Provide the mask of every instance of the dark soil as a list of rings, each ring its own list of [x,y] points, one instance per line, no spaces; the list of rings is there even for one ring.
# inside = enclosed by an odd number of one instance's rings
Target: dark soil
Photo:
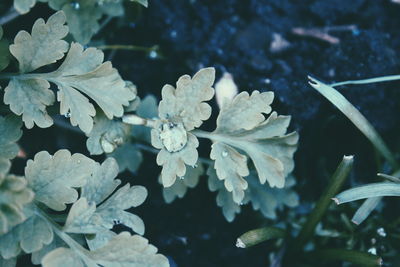
[[[298,182],[296,188],[303,204],[296,212],[298,218],[308,210],[306,204],[317,201],[327,182],[327,174],[332,172],[344,154],[356,154],[355,170],[347,186],[374,181],[376,171],[390,172],[390,168],[377,170],[376,154],[366,138],[333,106],[307,84],[307,74],[328,82],[366,78],[400,73],[400,5],[392,3],[388,0],[327,0],[218,0],[149,0],[150,5],[148,9],[129,8],[125,19],[111,21],[95,38],[109,44],[132,44],[146,46],[159,45],[161,58],[152,58],[143,52],[119,51],[108,55],[123,77],[137,84],[140,97],[152,93],[159,97],[162,86],[166,83],[174,84],[181,74],[194,74],[200,67],[211,66],[216,67],[218,78],[226,71],[230,72],[241,90],[271,90],[275,92],[275,107],[278,113],[292,115],[291,129],[300,131],[300,146],[296,156],[295,176]],[[160,169],[156,166],[154,155],[146,154],[145,160],[137,174],[123,173],[131,183],[145,185],[149,192],[148,200],[134,212],[142,217],[146,225],[146,237],[170,259],[172,266],[267,266],[270,252],[276,249],[271,242],[246,250],[235,248],[235,239],[247,230],[274,223],[264,219],[249,207],[245,207],[233,223],[227,223],[215,201],[215,194],[208,191],[205,176],[196,189],[189,191],[185,198],[168,205],[164,203],[157,180]],[[400,82],[339,88],[341,92],[362,112],[383,136],[392,150],[397,152],[399,126]],[[61,148],[68,148],[75,152],[87,153],[84,136],[53,128],[49,130],[36,129],[26,132],[21,143],[31,157],[38,151],[46,149],[51,153]],[[339,44],[334,44],[315,38],[300,36],[291,33],[294,27],[317,28],[340,26],[355,25],[357,29],[329,32],[339,39]],[[12,22],[10,26],[15,29],[29,29],[34,19],[52,13],[42,3],[28,15]],[[270,47],[274,34],[279,34],[290,44],[280,52],[271,52]],[[341,211],[351,217],[355,208],[341,207]],[[279,220],[284,222],[288,212],[281,212]],[[22,168],[15,167],[15,172],[21,172]],[[207,156],[206,148],[203,155]]]

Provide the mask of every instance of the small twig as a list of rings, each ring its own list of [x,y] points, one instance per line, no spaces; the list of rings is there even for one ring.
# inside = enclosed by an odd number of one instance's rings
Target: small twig
[[[292,28],[292,33],[299,36],[310,37],[318,39],[335,45],[340,43],[340,39],[330,34],[329,33],[329,32],[336,31],[336,32],[341,31],[354,31],[358,28],[357,27],[356,25],[344,25],[340,26],[330,26],[319,28],[306,28],[298,27]]]
[[[127,50],[140,51],[149,52],[158,50],[159,47],[157,45],[149,47],[138,46],[134,45],[101,45],[99,46],[95,46],[99,49],[104,50]]]
[[[14,8],[15,7],[11,7],[7,13],[4,16],[0,17],[0,25],[2,25],[6,24],[10,22],[16,18],[20,15]]]

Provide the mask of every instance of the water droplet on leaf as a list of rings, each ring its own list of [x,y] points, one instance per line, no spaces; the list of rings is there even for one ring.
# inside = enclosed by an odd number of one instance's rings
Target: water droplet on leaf
[[[223,158],[224,157],[227,157],[228,155],[228,153],[225,149],[222,153]]]
[[[71,114],[68,110],[68,112],[64,114],[65,119],[66,118],[70,118],[71,116]]]
[[[78,10],[80,8],[80,4],[77,2],[72,2],[71,5],[75,10]]]

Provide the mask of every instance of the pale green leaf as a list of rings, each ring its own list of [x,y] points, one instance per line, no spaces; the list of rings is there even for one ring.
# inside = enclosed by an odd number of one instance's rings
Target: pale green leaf
[[[285,181],[285,177],[294,169],[294,164],[293,155],[297,148],[298,136],[296,132],[285,134],[290,121],[290,116],[278,116],[274,111],[267,119],[260,123],[252,129],[248,130],[235,130],[231,132],[227,130],[217,128],[214,132],[206,136],[215,141],[220,142],[239,149],[245,152],[252,160],[257,171],[261,183],[264,184],[267,180],[271,187],[276,187],[283,188]],[[225,105],[224,109],[229,109],[231,105]],[[241,95],[235,97],[231,104],[236,102],[235,99]],[[219,165],[219,168],[223,168],[223,165]],[[217,174],[223,173],[220,170]],[[236,126],[230,129],[236,129]],[[221,121],[219,125],[223,125]],[[250,125],[256,125],[254,123]],[[222,180],[224,177],[220,177]]]
[[[326,98],[340,110],[370,141],[381,154],[382,156],[386,158],[391,165],[396,169],[399,165],[391,152],[379,134],[366,118],[361,114],[359,110],[352,105],[341,93],[332,87],[325,84],[309,76],[309,84]],[[342,85],[340,82],[336,85]]]
[[[85,132],[90,132],[93,126],[93,121],[91,117],[95,114],[94,107],[82,93],[88,96],[98,104],[108,118],[112,120],[113,116],[121,117],[124,111],[123,106],[129,105],[129,101],[137,97],[129,88],[125,87],[125,83],[120,76],[115,68],[112,67],[111,62],[102,63],[105,55],[100,50],[93,48],[84,49],[79,43],[72,43],[69,51],[63,63],[58,70],[49,74],[56,77],[51,80],[58,85],[59,90],[57,98],[61,103],[60,113],[65,114],[69,113],[71,116],[71,124],[75,126],[77,125]]]
[[[124,11],[123,0],[117,1],[110,1],[98,0],[98,2],[101,1],[103,1],[99,3],[99,8],[100,8],[103,14],[114,17],[117,16],[122,16],[124,15]]]
[[[141,205],[147,196],[147,190],[141,186],[131,186],[127,184],[119,189],[107,199],[106,199],[114,190],[120,181],[114,179],[118,173],[118,167],[114,159],[108,158],[94,174],[92,178],[82,189],[81,199],[74,203],[69,213],[66,223],[63,231],[75,233],[89,233],[94,234],[111,228],[116,224],[123,224],[140,234],[144,234],[144,223],[139,217],[131,213],[124,211],[126,210]],[[96,204],[98,205],[96,210]]]
[[[0,267],[15,267],[17,262],[17,258],[5,259],[0,256]]]
[[[104,266],[111,267],[129,266],[134,267],[151,267],[155,266],[160,267],[165,267],[169,266],[168,259],[164,256],[160,254],[157,254],[157,248],[147,242],[148,240],[138,235],[131,236],[128,232],[122,232],[113,238],[104,246],[94,251],[90,251],[90,257],[99,264]]]
[[[42,261],[42,265],[45,267],[56,267],[60,266],[71,267],[89,266],[90,267],[99,265],[109,267],[119,267],[123,266],[138,267],[151,267],[155,266],[160,267],[165,267],[169,266],[168,259],[164,256],[160,254],[157,254],[157,248],[149,244],[147,239],[137,235],[132,236],[127,232],[122,232],[111,239],[103,246],[92,251],[80,251],[78,252],[71,249],[63,248],[59,248],[52,251],[45,256]]]
[[[128,143],[127,143],[120,146],[112,153],[108,156],[115,158],[118,164],[120,173],[121,172],[127,170],[131,172],[136,172],[138,169],[143,159],[143,156],[140,150],[135,145]]]
[[[104,246],[114,237],[117,235],[117,234],[112,231],[108,230],[106,230],[98,232],[94,235],[86,235],[86,239],[89,249],[92,250],[92,251]]]
[[[41,262],[43,267],[57,267],[61,266],[66,267],[84,267],[86,266],[81,258],[79,254],[75,253],[72,249],[61,247],[63,248],[58,248],[50,252],[43,257]],[[97,265],[93,265],[91,266],[95,266]]]
[[[85,185],[81,189],[81,197],[86,198],[88,202],[93,202],[98,205],[111,195],[121,182],[119,179],[115,179],[118,174],[118,166],[114,158],[107,158],[101,165],[97,164],[92,176],[87,181]]]
[[[14,43],[10,47],[10,51],[17,59],[19,63],[19,68],[22,73],[32,71],[38,68],[55,62],[63,57],[65,52],[68,50],[68,43],[62,40],[68,33],[68,27],[64,25],[66,19],[63,12],[57,12],[48,19],[46,24],[43,19],[38,19],[33,25],[31,34],[25,31],[21,31],[15,36]]]
[[[24,14],[29,12],[32,7],[36,4],[36,0],[14,0],[14,6],[15,10],[17,10],[20,14]]]
[[[27,181],[23,177],[19,177],[12,175],[7,175],[4,177],[0,176],[0,235],[7,233],[11,228],[18,224],[22,222],[26,219],[25,213],[23,211],[24,206],[32,201],[34,197],[34,193],[27,186]]]
[[[14,158],[18,154],[19,148],[16,143],[22,135],[21,126],[22,126],[21,121],[17,118],[13,116],[1,117],[0,115],[0,177],[6,174],[11,166],[10,159]]]
[[[218,206],[222,208],[224,216],[228,222],[232,222],[234,220],[236,213],[240,213],[241,209],[240,205],[234,202],[232,193],[227,191],[225,187],[223,182],[218,178],[214,168],[210,166],[207,171],[207,175],[209,176],[208,182],[208,186],[211,191],[218,191],[216,201]]]
[[[189,133],[187,135],[187,142],[185,146],[180,150],[176,152],[172,153],[168,152],[165,148],[163,148],[159,137],[158,130],[152,129],[151,133],[152,135],[152,145],[157,148],[162,148],[158,154],[156,160],[158,165],[163,167],[161,173],[161,177],[162,183],[164,187],[169,187],[173,185],[176,180],[176,177],[183,177],[186,172],[186,168],[185,164],[190,166],[194,166],[198,159],[198,155],[197,148],[199,144],[198,140],[193,134]]]
[[[382,183],[373,183],[352,188],[340,193],[340,194],[336,195],[334,199],[337,204],[341,204],[362,199],[389,196],[400,196],[400,184],[384,182]]]
[[[371,213],[376,207],[380,202],[382,199],[382,197],[373,197],[365,200],[363,204],[358,208],[356,212],[353,216],[351,220],[354,223],[358,225],[362,223]]]
[[[270,105],[274,98],[273,92],[267,92],[261,93],[258,91],[253,91],[250,97],[247,92],[242,92],[234,97],[231,103],[224,105],[219,114],[217,121],[217,127],[216,131],[221,132],[233,132],[239,130],[251,130],[257,126],[265,120],[263,113],[268,114],[272,111]]]
[[[233,194],[233,199],[237,204],[241,203],[244,197],[244,190],[247,190],[248,184],[243,176],[249,176],[249,170],[247,166],[247,158],[243,155],[238,152],[230,146],[220,142],[217,142],[212,145],[210,156],[211,159],[215,160],[214,168],[216,169],[216,172],[219,179],[224,181],[224,184],[227,190]]]
[[[82,1],[79,1],[79,8],[75,8],[74,6],[69,3],[65,4],[62,9],[65,13],[71,33],[76,41],[82,44],[87,44],[90,40],[93,35],[98,31],[100,26],[99,21],[102,15],[101,9],[96,6],[96,0],[86,0]]]
[[[53,104],[54,100],[54,93],[49,89],[50,85],[47,80],[37,79],[27,79],[25,80],[13,78],[5,89],[4,98],[4,103],[10,105],[11,111],[18,115],[22,115],[22,119],[28,129],[33,128],[34,124],[42,128],[50,127],[53,123],[52,119],[48,114],[46,110],[46,106]]]
[[[184,75],[179,78],[176,84],[176,89],[170,85],[165,85],[162,90],[162,99],[159,104],[159,118],[171,121],[182,121],[186,130],[189,131],[200,126],[204,120],[207,120],[211,114],[211,106],[203,101],[209,101],[214,96],[214,90],[212,87],[215,77],[215,68],[204,68],[197,72],[192,78],[188,75]]]
[[[52,156],[45,151],[40,152],[35,155],[34,160],[29,160],[25,169],[25,174],[29,187],[32,188],[35,193],[35,200],[43,203],[53,210],[60,211],[64,210],[67,204],[75,202],[78,197],[78,192],[73,188],[81,187],[87,182],[88,178],[92,175],[95,170],[95,162],[83,155],[78,153],[71,155],[68,150],[59,150]]]
[[[163,188],[163,196],[166,203],[169,203],[173,202],[176,198],[183,198],[189,188],[193,188],[197,185],[199,181],[199,177],[204,173],[204,169],[201,163],[198,163],[198,164],[195,168],[191,167],[187,167],[185,176],[181,179],[177,179],[173,185],[171,187]],[[160,176],[160,180],[161,182],[161,178]]]
[[[41,264],[42,258],[48,253],[57,248],[61,247],[65,247],[68,245],[63,241],[56,235],[54,235],[54,237],[51,243],[43,247],[43,248],[32,253],[31,258],[32,263],[36,265],[37,265]]]
[[[94,124],[93,128],[89,134],[86,143],[88,149],[91,155],[98,155],[104,153],[109,153],[113,152],[113,151],[127,140],[131,128],[130,126],[119,121],[110,120],[102,113],[98,113],[94,119]]]
[[[14,227],[9,232],[5,234],[0,236],[0,253],[3,258],[8,259],[14,257],[18,255],[23,251],[27,253],[31,253],[37,251],[41,249],[46,245],[50,243],[53,239],[53,231],[51,225],[45,220],[35,214],[34,213],[33,208],[29,210],[26,209],[24,210],[28,219]]]
[[[277,209],[281,209],[285,205],[292,208],[298,205],[299,201],[299,198],[296,192],[290,188],[295,185],[295,181],[293,177],[289,176],[286,181],[284,188],[272,188],[267,184],[260,184],[256,174],[253,173],[245,179],[249,182],[249,186],[245,193],[246,196],[243,202],[246,204],[250,202],[254,210],[260,210],[263,215],[267,218],[274,219],[276,218],[276,213]]]

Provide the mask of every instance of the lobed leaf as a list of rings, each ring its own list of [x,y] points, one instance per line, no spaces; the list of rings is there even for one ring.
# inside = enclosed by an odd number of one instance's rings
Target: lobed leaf
[[[102,16],[102,10],[97,5],[97,0],[85,0],[83,1],[79,1],[79,8],[76,8],[77,6],[72,5],[69,3],[64,4],[62,8],[67,18],[71,33],[76,41],[82,44],[87,44],[90,40],[93,35],[98,32],[99,28],[100,28],[99,21]]]
[[[47,221],[38,216],[34,212],[34,208],[28,207],[30,208],[24,210],[26,218],[28,217],[25,221],[17,225],[13,228],[7,233],[0,236],[0,253],[3,258],[8,259],[15,257],[23,251],[27,253],[31,253],[37,251],[41,249],[46,245],[50,243],[53,239],[54,234],[51,225]]]
[[[170,187],[164,188],[163,186],[163,196],[166,203],[170,203],[172,202],[177,198],[183,198],[189,188],[193,188],[197,185],[199,181],[199,177],[203,174],[204,170],[203,166],[200,162],[196,167],[189,167],[187,168],[185,176],[181,179],[177,179],[174,184]],[[159,179],[161,183],[161,175]]]
[[[211,191],[218,191],[216,200],[218,206],[222,208],[223,214],[227,221],[231,222],[234,220],[236,213],[240,213],[241,209],[240,205],[234,202],[232,193],[226,190],[223,182],[218,178],[214,168],[210,166],[207,171],[207,175],[209,176],[208,182],[208,186]]]
[[[230,153],[226,150],[218,151],[218,157],[216,152],[211,151],[211,158],[215,159],[230,155],[242,155],[233,148],[234,147],[246,152],[252,160],[257,171],[261,183],[264,184],[267,180],[271,187],[275,187],[283,188],[285,181],[285,177],[293,170],[294,166],[293,155],[297,148],[298,136],[296,132],[285,134],[290,121],[290,116],[278,116],[274,111],[268,118],[250,130],[238,130],[238,126],[218,128],[209,137],[215,141],[213,147],[217,146],[216,144],[222,143],[230,147]],[[217,161],[214,166],[217,170],[218,178],[225,179],[226,175],[222,176],[222,174],[232,171],[223,164],[217,164]],[[247,124],[249,127],[260,121],[258,118],[255,122]],[[225,109],[228,110],[231,106],[226,104],[221,112]],[[247,175],[243,169],[242,174],[238,173],[241,177]],[[242,94],[239,94],[231,103],[241,103],[234,101]],[[232,168],[234,164],[227,165]],[[220,125],[224,125],[220,120]]]
[[[42,261],[42,265],[45,267],[54,267],[63,266],[67,267],[84,266],[98,266],[98,265],[110,267],[130,266],[135,267],[158,266],[160,267],[169,266],[168,259],[164,256],[160,254],[157,254],[157,248],[149,244],[147,239],[137,235],[131,235],[127,232],[123,232],[111,238],[104,246],[91,251],[78,252],[71,249],[63,248],[59,248],[54,250],[45,256]]]
[[[123,224],[140,234],[144,234],[144,223],[137,215],[124,211],[132,207],[136,207],[143,203],[147,195],[147,190],[141,186],[131,186],[128,184],[119,189],[113,194],[112,193],[121,181],[113,179],[118,175],[118,167],[116,161],[112,158],[108,158],[95,172],[92,179],[82,188],[81,198],[76,202],[72,206],[69,213],[64,227],[64,231],[74,233],[89,233],[93,234],[110,229],[116,224]]]
[[[22,135],[21,127],[22,125],[21,121],[17,118],[13,116],[1,117],[0,115],[0,177],[4,175],[8,172],[11,165],[10,160],[16,156],[17,156],[19,149],[18,145],[16,143]]]
[[[211,114],[211,106],[203,101],[209,101],[214,96],[214,89],[212,88],[215,78],[215,68],[204,68],[197,72],[192,78],[188,75],[184,75],[179,78],[176,84],[176,89],[170,85],[165,85],[162,90],[162,99],[159,104],[159,117],[162,119],[166,119],[172,121],[182,121],[186,130],[189,131],[200,126],[204,120],[207,120]]]
[[[253,173],[245,179],[248,181],[249,186],[245,193],[245,198],[243,201],[244,204],[251,203],[254,210],[260,210],[263,215],[267,218],[274,219],[276,218],[276,210],[280,209],[284,206],[292,207],[292,208],[297,206],[299,202],[299,198],[296,192],[292,188],[295,184],[295,179],[291,176],[288,177],[284,188],[280,189],[276,188],[272,188],[267,184],[260,184],[255,173]]]
[[[274,96],[273,92],[267,92],[261,93],[258,91],[253,91],[250,97],[247,92],[242,92],[234,97],[232,101],[224,106],[221,110],[217,119],[217,127],[216,131],[221,132],[233,132],[239,130],[251,130],[257,126],[265,120],[263,113],[267,114],[271,112],[270,104],[273,102]]]
[[[143,156],[141,150],[136,146],[132,144],[128,143],[126,143],[116,149],[113,153],[109,154],[109,156],[114,158],[117,162],[119,167],[119,172],[124,172],[122,171],[128,170],[133,173],[137,171],[140,165],[143,160]]]
[[[187,134],[188,138],[187,143],[184,148],[179,151],[172,153],[168,152],[163,146],[160,140],[156,129],[151,129],[152,139],[152,145],[157,148],[162,149],[158,154],[156,160],[158,165],[163,167],[161,173],[161,177],[162,183],[164,187],[168,187],[172,186],[175,182],[177,177],[183,177],[186,172],[186,165],[194,166],[198,159],[198,155],[197,148],[199,144],[198,140],[193,134],[189,133]]]
[[[52,157],[48,152],[44,151],[40,152],[35,155],[34,160],[29,160],[25,169],[25,175],[29,186],[35,193],[35,200],[44,204],[50,208],[57,211],[61,211],[65,209],[67,204],[75,202],[78,197],[78,192],[74,188],[83,186],[95,170],[95,162],[83,155],[78,153],[71,155],[68,150],[59,150]]]
[[[27,182],[23,177],[19,177],[12,175],[7,175],[4,177],[0,176],[0,235],[7,233],[13,227],[18,224],[23,222],[27,218],[23,210],[24,206],[32,201],[34,197],[34,193],[27,186]]]
[[[25,14],[29,12],[32,7],[36,4],[36,0],[14,0],[14,6],[15,10],[21,14]]]
[[[50,74],[55,77],[51,80],[57,85],[60,90],[56,98],[61,102],[60,113],[65,114],[70,113],[71,119],[71,124],[75,126],[77,125],[85,132],[90,132],[93,126],[93,121],[91,117],[95,115],[95,110],[93,106],[81,92],[93,99],[100,107],[108,118],[111,119],[115,116],[119,117],[123,115],[123,106],[129,105],[129,101],[137,97],[130,89],[126,87],[124,82],[119,75],[116,69],[112,67],[110,62],[103,63],[104,55],[100,50],[93,48],[84,49],[79,43],[72,43],[69,51],[63,63],[57,71]]]
[[[5,90],[4,97],[4,103],[10,106],[12,112],[18,115],[22,115],[22,119],[28,129],[32,129],[35,124],[42,128],[50,127],[53,123],[52,118],[47,114],[46,107],[54,102],[55,99],[54,94],[50,89],[50,85],[48,81],[40,79],[28,79],[24,80],[15,78],[12,78]]]
[[[244,190],[246,190],[248,186],[247,181],[242,177],[249,175],[249,170],[247,166],[247,158],[228,145],[218,142],[212,145],[210,156],[211,159],[215,160],[214,168],[215,168],[217,175],[219,179],[224,181],[224,184],[227,190],[233,194],[233,199],[237,204],[241,203],[244,197]]]
[[[68,49],[68,43],[62,40],[68,33],[68,27],[64,25],[66,20],[65,14],[62,12],[57,12],[48,19],[46,24],[43,19],[39,19],[34,23],[31,34],[25,31],[21,31],[15,36],[14,43],[10,47],[10,51],[14,57],[19,61],[19,68],[22,73],[33,71],[40,67],[53,63],[62,58]]]

